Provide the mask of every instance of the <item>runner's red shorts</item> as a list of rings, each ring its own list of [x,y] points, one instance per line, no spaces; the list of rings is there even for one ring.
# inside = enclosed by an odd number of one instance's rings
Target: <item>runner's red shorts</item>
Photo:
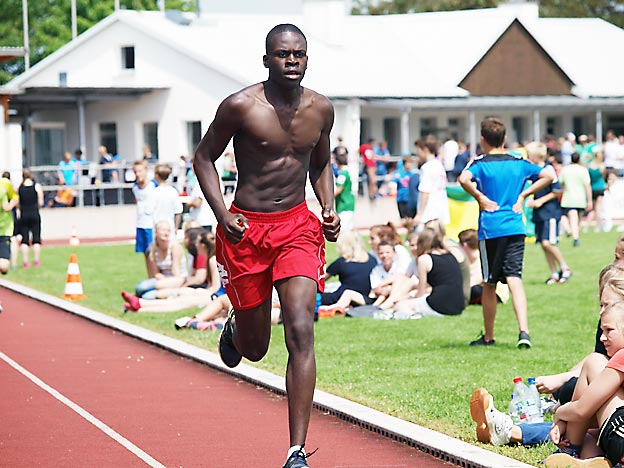
[[[320,221],[308,208],[304,202],[288,211],[274,213],[252,212],[237,208],[232,203],[229,212],[242,214],[247,218],[249,226],[242,240],[237,244],[228,242],[220,225],[216,231],[216,256],[222,283],[235,309],[242,310],[253,308],[268,300],[271,296],[273,284],[277,281],[296,276],[308,277],[317,282],[319,293],[324,291],[325,243]]]

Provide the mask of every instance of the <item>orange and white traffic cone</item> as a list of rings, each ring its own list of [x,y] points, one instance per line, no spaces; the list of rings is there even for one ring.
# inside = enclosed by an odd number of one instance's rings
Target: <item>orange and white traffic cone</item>
[[[77,231],[76,226],[72,226],[71,235],[69,241],[69,245],[72,246],[78,246],[80,245],[80,241],[77,235]]]
[[[64,298],[70,300],[80,300],[87,296],[83,294],[83,290],[77,256],[76,254],[71,254],[70,256],[64,293]]]

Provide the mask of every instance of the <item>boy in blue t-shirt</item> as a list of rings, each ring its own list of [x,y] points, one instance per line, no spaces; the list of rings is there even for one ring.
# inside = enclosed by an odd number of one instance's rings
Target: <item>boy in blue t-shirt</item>
[[[533,200],[526,201],[528,206],[533,208],[533,222],[535,226],[536,242],[541,245],[551,272],[551,277],[546,280],[546,284],[566,283],[573,275],[558,247],[559,225],[562,212],[558,197],[562,194],[562,186],[556,178],[551,184],[535,194]],[[547,148],[545,144],[540,142],[533,142],[526,145],[526,149],[529,161],[541,168],[547,167],[552,173],[555,178],[556,174],[553,167],[545,164],[547,153]]]
[[[506,139],[506,127],[500,119],[491,117],[481,121],[481,134],[480,143],[485,153],[472,160],[459,177],[459,181],[464,190],[476,199],[480,207],[478,236],[484,283],[482,301],[485,333],[476,340],[472,341],[470,345],[493,345],[497,303],[495,287],[498,282],[508,283],[519,328],[518,348],[531,348],[528,326],[526,294],[521,280],[525,237],[525,228],[522,216],[523,203],[527,197],[543,189],[552,183],[553,178],[550,172],[516,156],[506,153],[504,146]],[[536,181],[523,191],[527,180]]]

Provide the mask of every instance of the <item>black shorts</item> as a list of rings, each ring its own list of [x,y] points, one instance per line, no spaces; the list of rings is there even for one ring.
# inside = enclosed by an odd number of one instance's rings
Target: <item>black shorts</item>
[[[0,236],[0,259],[10,259],[10,237],[8,236]]]
[[[203,282],[205,283],[190,285],[187,287],[195,289],[200,289],[204,288],[204,289],[208,287],[208,283],[207,282]]]
[[[624,456],[624,407],[619,407],[609,418],[603,425],[601,428],[598,442],[598,446],[605,452],[605,455],[611,462],[613,466],[621,462]]]
[[[562,212],[564,216],[567,216],[570,211],[577,211],[579,216],[580,217],[584,216],[585,212],[585,208],[584,207],[582,208],[568,207],[566,208],[562,207]]]
[[[559,228],[559,219],[555,218],[551,218],[547,220],[541,220],[535,221],[535,234],[537,243],[541,243],[542,241],[546,241],[555,246],[558,242]]]
[[[525,244],[525,235],[513,235],[479,241],[479,247],[484,281],[490,284],[495,284],[498,282],[506,283],[506,277],[522,277],[523,259]]]
[[[29,244],[41,244],[41,221],[39,216],[31,218],[22,218],[20,221],[20,232],[19,232],[22,236],[22,243]]]
[[[592,190],[592,201],[594,201],[595,202],[598,197],[602,197],[604,196],[605,190],[604,189],[601,189],[597,190]]]
[[[409,202],[397,202],[397,205],[399,213],[401,219],[406,218],[412,218],[416,215],[416,210],[410,207],[408,203]]]

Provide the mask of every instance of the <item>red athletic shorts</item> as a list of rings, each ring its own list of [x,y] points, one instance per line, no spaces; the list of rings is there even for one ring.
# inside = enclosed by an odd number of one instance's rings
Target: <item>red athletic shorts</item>
[[[220,225],[216,231],[216,256],[222,283],[235,309],[242,310],[253,308],[268,300],[271,296],[273,284],[278,280],[298,276],[308,277],[317,282],[319,292],[324,292],[325,243],[319,219],[309,210],[304,202],[288,211],[273,213],[251,212],[239,209],[232,204],[229,212],[243,214],[248,220],[249,227],[240,243],[233,244],[227,240]]]

